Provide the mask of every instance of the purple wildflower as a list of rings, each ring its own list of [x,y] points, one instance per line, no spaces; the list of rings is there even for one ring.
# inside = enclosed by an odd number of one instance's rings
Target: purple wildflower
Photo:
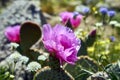
[[[5,32],[5,35],[9,41],[19,43],[20,41],[20,25],[15,25],[17,26],[10,26],[6,28],[4,34]]]
[[[73,28],[77,28],[80,24],[82,19],[82,15],[76,12],[63,12],[59,14],[61,15],[60,16],[62,20],[62,23],[65,24],[67,23],[70,18],[70,21],[72,25]]]
[[[104,15],[107,14],[108,9],[104,7],[101,7],[99,10],[100,13]]]
[[[109,11],[108,12],[108,16],[111,17],[115,16],[116,12],[112,10],[111,10]]]
[[[90,12],[90,8],[88,7],[86,7],[83,9],[83,13],[86,14]]]
[[[77,61],[77,54],[80,47],[80,40],[77,38],[76,37],[72,30],[69,28],[58,24],[54,27],[52,29],[51,25],[47,24],[46,24],[44,25],[43,26],[43,43],[45,47],[50,53],[50,55],[54,56],[59,59],[61,64],[64,62],[66,62],[70,64],[75,64],[75,61]]]
[[[110,36],[110,41],[113,42],[115,41],[115,37],[114,36]]]

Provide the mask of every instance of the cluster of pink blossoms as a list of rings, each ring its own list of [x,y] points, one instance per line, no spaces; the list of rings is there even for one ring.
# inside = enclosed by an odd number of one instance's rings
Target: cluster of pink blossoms
[[[80,24],[83,17],[82,15],[76,12],[64,12],[60,13],[60,16],[63,24],[65,24],[69,21],[67,20],[70,20],[70,24],[71,23],[73,28],[77,28]]]

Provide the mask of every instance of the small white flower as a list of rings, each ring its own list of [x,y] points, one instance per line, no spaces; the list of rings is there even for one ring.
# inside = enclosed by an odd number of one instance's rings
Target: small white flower
[[[118,23],[114,25],[117,27],[120,27],[120,23]]]
[[[95,25],[96,27],[100,27],[103,26],[103,23],[96,23]]]
[[[22,56],[19,52],[15,51],[17,52],[12,53],[8,58],[7,61],[9,61],[12,62],[10,61],[17,62],[18,62]]]
[[[24,64],[26,64],[29,60],[29,58],[25,56],[21,56],[20,59],[20,61]]]
[[[0,63],[0,67],[4,67],[4,68],[8,69],[9,67],[6,61],[5,60],[1,62]]]
[[[115,25],[119,22],[115,21],[110,21],[109,25],[110,24],[111,25]]]
[[[16,43],[11,42],[13,43],[10,43],[11,47],[12,47],[16,48],[20,45]]]
[[[38,60],[40,60],[44,61],[48,58],[44,55],[40,55],[38,58]]]
[[[41,66],[38,62],[32,61],[34,62],[30,62],[27,67],[27,70],[31,72],[32,71],[36,71],[41,68]]]

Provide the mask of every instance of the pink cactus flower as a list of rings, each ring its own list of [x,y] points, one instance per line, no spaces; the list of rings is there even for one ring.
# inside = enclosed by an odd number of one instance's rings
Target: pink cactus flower
[[[5,35],[9,41],[19,43],[20,41],[20,25],[15,25],[17,26],[10,26],[6,28],[4,34],[5,32]]]
[[[52,56],[54,55],[55,57],[59,59],[61,64],[63,64],[63,62],[66,62],[70,64],[75,64],[75,61],[77,61],[77,54],[80,47],[80,40],[77,38],[76,37],[72,30],[69,28],[62,25],[57,24],[56,26],[52,28],[51,25],[47,24],[46,23],[43,27],[43,43],[45,48],[49,51]]]
[[[61,14],[60,12],[60,16],[62,20],[63,25],[64,23],[65,25],[70,18],[70,22],[71,22],[73,28],[77,28],[80,24],[82,19],[82,15],[76,12],[62,12]]]
[[[63,25],[64,24],[66,24],[69,18],[72,17],[72,12],[63,12],[59,14],[61,15],[60,16],[62,20]]]

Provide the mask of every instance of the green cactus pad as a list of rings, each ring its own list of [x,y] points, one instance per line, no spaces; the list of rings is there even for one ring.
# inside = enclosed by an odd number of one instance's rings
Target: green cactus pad
[[[97,61],[95,61],[91,58],[87,56],[82,56],[78,57],[78,59],[77,64],[81,64],[82,67],[87,69],[90,68],[91,68],[93,72],[97,72],[98,70],[98,66],[96,62]],[[94,70],[93,71],[93,69],[94,69]]]
[[[26,22],[21,25],[20,32],[20,46],[17,47],[17,49],[21,54],[26,56],[29,57],[30,61],[33,60],[35,60],[36,61],[38,56],[40,55],[39,52],[35,51],[32,49],[31,48],[37,41],[41,39],[42,33],[40,26],[33,22],[28,21]]]
[[[34,77],[34,80],[74,80],[74,78],[68,73],[61,68],[61,69],[56,70],[49,67],[45,67],[43,68],[36,73]]]
[[[26,22],[21,25],[20,34],[20,46],[23,51],[30,49],[30,47],[34,44],[41,38],[42,34],[42,32],[39,26],[40,25],[38,25],[35,23],[28,21]]]
[[[70,65],[68,64],[64,65],[64,69],[66,69],[69,73],[70,71],[70,73],[75,79],[76,80],[87,80],[84,78],[86,78],[92,74],[93,72],[97,72],[98,69],[97,64],[96,62],[87,56],[81,56],[79,57],[78,58],[78,62],[77,60],[76,65]]]

